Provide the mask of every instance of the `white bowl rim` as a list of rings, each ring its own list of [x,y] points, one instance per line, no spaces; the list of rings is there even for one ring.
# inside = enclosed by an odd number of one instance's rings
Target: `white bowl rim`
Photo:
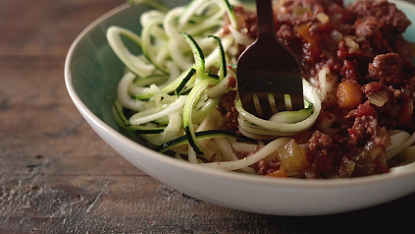
[[[70,69],[73,56],[76,48],[89,31],[98,25],[105,19],[122,11],[130,6],[130,3],[125,3],[102,15],[87,26],[76,38],[69,48],[65,61],[64,73],[66,86],[69,94],[74,103],[78,108],[78,110],[98,127],[106,133],[115,137],[125,145],[131,148],[135,151],[140,152],[147,157],[152,157],[153,160],[176,168],[182,168],[190,172],[236,181],[259,184],[270,186],[283,186],[287,188],[310,187],[316,188],[335,189],[347,187],[362,186],[377,183],[384,183],[391,180],[397,180],[409,177],[415,176],[415,171],[406,170],[394,173],[388,173],[363,177],[344,179],[332,179],[326,180],[316,179],[276,178],[271,178],[257,175],[253,175],[241,173],[223,171],[185,162],[175,159],[157,152],[139,144],[121,134],[109,126],[94,114],[89,109],[82,101],[77,94],[72,84],[72,78]],[[415,12],[415,5],[411,3],[399,0],[388,0],[391,2],[396,2],[400,5],[412,8]]]

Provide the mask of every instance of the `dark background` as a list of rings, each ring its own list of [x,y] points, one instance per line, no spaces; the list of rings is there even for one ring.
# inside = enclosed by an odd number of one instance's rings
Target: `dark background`
[[[315,217],[289,217],[262,215],[237,211],[206,203],[186,196],[160,183],[126,161],[101,140],[84,121],[73,105],[66,91],[63,74],[65,57],[71,43],[84,27],[104,13],[126,1],[123,0],[0,0],[0,233],[282,233],[415,233],[415,194],[373,208],[341,214]]]

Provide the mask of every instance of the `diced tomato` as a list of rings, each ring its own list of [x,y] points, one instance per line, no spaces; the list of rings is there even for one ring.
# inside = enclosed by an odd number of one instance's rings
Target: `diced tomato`
[[[352,18],[352,14],[349,12],[344,8],[338,4],[332,4],[329,6],[328,13],[331,17],[331,22],[335,22],[336,26],[338,24],[343,24],[350,21]]]
[[[301,25],[300,25],[295,28],[300,35],[307,41],[312,45],[310,46],[316,47],[319,40],[320,40],[320,36],[317,34],[311,34],[309,29],[310,29],[308,25],[307,24],[303,24]]]
[[[340,83],[336,94],[338,101],[339,107],[352,109],[357,107],[361,102],[362,96],[361,91],[361,87],[356,81],[352,80],[347,80],[344,82]]]
[[[300,171],[308,167],[308,162],[306,156],[306,151],[302,148],[293,140],[289,141],[284,147],[280,147],[277,151],[279,155],[279,160],[281,164],[281,168],[285,169],[289,171],[295,170],[299,170]]]
[[[365,102],[364,104],[360,104],[357,108],[356,111],[356,115],[357,117],[368,116],[373,116],[375,114],[375,110],[369,104],[369,102]]]

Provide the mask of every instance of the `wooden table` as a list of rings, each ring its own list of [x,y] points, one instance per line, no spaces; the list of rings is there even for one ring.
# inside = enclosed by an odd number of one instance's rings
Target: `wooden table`
[[[206,203],[182,194],[150,177],[126,161],[101,140],[84,121],[71,102],[64,84],[63,71],[65,56],[71,43],[80,31],[100,15],[124,2],[123,0],[0,0],[0,7],[0,233],[281,233],[415,233],[415,194],[377,207],[349,213],[317,217],[286,217],[255,214],[237,211]]]

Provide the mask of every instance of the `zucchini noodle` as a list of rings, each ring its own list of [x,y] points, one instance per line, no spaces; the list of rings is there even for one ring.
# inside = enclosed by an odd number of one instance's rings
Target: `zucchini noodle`
[[[147,2],[157,8],[141,14],[140,21],[142,29],[140,35],[126,29],[115,26],[109,27],[106,34],[109,45],[126,67],[126,71],[118,84],[117,98],[114,102],[114,117],[117,123],[125,129],[136,133],[146,140],[149,146],[161,152],[172,151],[175,158],[206,167],[228,171],[238,171],[255,174],[255,165],[264,160],[280,163],[283,169],[276,176],[290,176],[297,177],[308,172],[301,170],[308,165],[305,154],[307,146],[296,144],[292,136],[312,128],[316,122],[322,109],[321,101],[332,92],[335,82],[327,77],[331,75],[328,68],[321,69],[317,79],[311,80],[311,84],[303,78],[304,101],[305,108],[298,111],[287,111],[277,113],[268,120],[259,118],[244,110],[236,94],[235,108],[238,114],[237,133],[227,130],[226,120],[227,116],[217,110],[223,96],[236,91],[237,78],[231,68],[237,60],[240,48],[248,46],[254,41],[244,30],[234,11],[235,7],[245,7],[241,2],[224,0],[194,0],[188,5],[169,9],[149,1],[136,1],[130,2]],[[394,130],[389,132],[392,144],[386,149],[387,159],[400,157],[407,167],[413,167],[415,147],[410,147],[415,141],[415,134],[411,136],[408,132]],[[133,55],[124,43],[123,38],[128,40],[141,49],[142,55]],[[326,172],[322,176],[335,178],[336,176]]]
[[[282,146],[283,146],[290,141],[290,138],[279,138],[269,143],[262,148],[257,152],[253,154],[248,157],[235,161],[222,162],[218,162],[206,164],[203,164],[206,166],[218,169],[227,170],[234,170],[246,167],[253,164],[262,159],[275,152],[275,149],[277,149]]]
[[[304,117],[302,120],[295,123],[289,123],[291,115],[288,115],[279,122],[279,123],[268,120],[261,119],[246,111],[242,107],[240,100],[236,101],[236,108],[240,114],[241,118],[241,123],[240,128],[252,134],[283,136],[292,135],[296,133],[300,132],[311,127],[315,122],[320,112],[321,108],[321,103],[316,93],[310,84],[305,80],[303,80],[304,97],[308,100],[314,105],[314,109],[312,114]],[[293,113],[296,111],[292,111],[294,116],[298,116],[300,113]],[[275,114],[277,115],[283,113],[283,112]],[[307,108],[305,109],[299,111],[305,111]]]
[[[115,26],[111,26],[107,31],[107,39],[111,47],[116,54],[125,65],[133,72],[140,76],[147,76],[151,74],[154,69],[154,65],[149,63],[143,56],[135,56],[128,51],[121,39],[120,35],[124,36],[141,48],[141,38],[132,32],[128,30]]]

